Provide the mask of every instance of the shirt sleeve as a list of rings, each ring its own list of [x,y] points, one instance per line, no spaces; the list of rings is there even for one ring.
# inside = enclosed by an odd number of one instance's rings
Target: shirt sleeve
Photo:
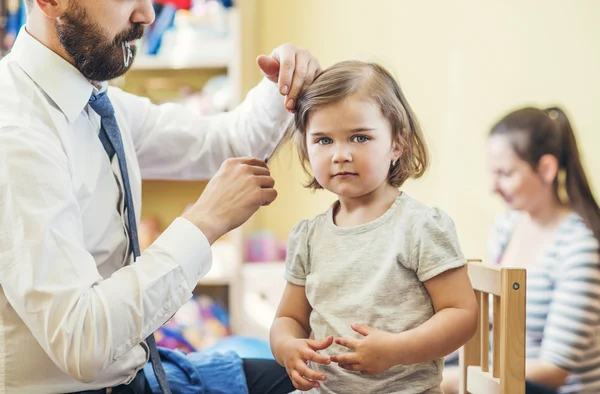
[[[183,219],[178,219],[132,265],[122,268],[105,280],[99,273],[94,258],[86,249],[83,237],[82,216],[73,188],[68,161],[57,137],[49,131],[18,128],[4,129],[0,134],[0,247],[0,284],[10,304],[54,363],[67,374],[82,382],[92,382],[105,370],[169,319],[190,297],[194,285],[211,266],[210,246],[200,230]]]
[[[540,359],[548,361],[568,371],[575,371],[589,355],[588,350],[593,342],[597,341],[597,335],[600,328],[600,259],[598,249],[598,242],[587,228],[588,235],[563,246],[564,250],[561,257],[560,272],[556,274],[557,281],[554,288],[541,344]],[[537,283],[531,282],[527,286],[534,287]],[[532,298],[527,304],[534,303]]]
[[[290,116],[283,104],[283,98],[279,93],[275,84],[264,79],[256,87],[249,92],[244,102],[232,111],[209,116],[201,116],[179,104],[173,103],[154,105],[149,100],[135,96],[114,88],[110,90],[111,96],[116,98],[113,102],[122,104],[121,113],[127,113],[131,124],[132,136],[143,179],[210,179],[217,171],[226,159],[234,157],[255,157],[263,159],[272,152],[282,135],[286,121]]]
[[[310,271],[309,262],[308,237],[308,221],[304,220],[297,224],[292,230],[289,237],[286,258],[286,268],[284,276],[286,280],[290,283],[301,286],[305,286],[306,279]]]
[[[431,208],[414,228],[414,238],[412,251],[411,264],[421,282],[426,281],[448,270],[460,267],[466,264],[466,260],[462,253],[453,221],[447,214],[436,208]]]

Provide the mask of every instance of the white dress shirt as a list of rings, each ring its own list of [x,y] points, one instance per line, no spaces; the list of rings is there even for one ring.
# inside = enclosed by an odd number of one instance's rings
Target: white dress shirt
[[[152,245],[131,265],[123,208],[121,180],[116,157],[110,162],[99,139],[100,118],[87,104],[95,88],[71,65],[32,37],[23,28],[11,53],[0,64],[0,393],[61,393],[110,387],[129,382],[148,360],[144,339],[162,325],[188,300],[198,280],[210,270],[212,257],[209,244],[199,229],[185,219],[177,218]],[[226,158],[238,156],[264,157],[272,150],[288,117],[274,83],[263,80],[239,107],[230,113],[202,118],[176,104],[153,105],[150,101],[111,87],[108,91],[123,138],[137,221],[141,210],[141,178],[182,179],[206,179],[211,177]]]

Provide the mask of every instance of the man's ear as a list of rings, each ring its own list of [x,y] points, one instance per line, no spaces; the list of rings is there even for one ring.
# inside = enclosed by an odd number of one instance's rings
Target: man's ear
[[[538,175],[540,176],[544,183],[544,184],[551,185],[553,184],[558,174],[559,166],[557,158],[553,155],[549,154],[544,154],[540,159],[538,163],[537,170]]]
[[[78,1],[76,0],[34,0],[34,5],[32,6],[39,8],[46,17],[50,19],[55,19],[62,16],[69,6],[69,1]]]

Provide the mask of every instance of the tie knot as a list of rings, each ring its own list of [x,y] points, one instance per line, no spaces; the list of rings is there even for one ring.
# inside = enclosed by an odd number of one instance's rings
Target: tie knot
[[[97,95],[92,95],[89,101],[89,104],[95,112],[103,118],[114,115],[114,109],[106,93],[101,93]]]

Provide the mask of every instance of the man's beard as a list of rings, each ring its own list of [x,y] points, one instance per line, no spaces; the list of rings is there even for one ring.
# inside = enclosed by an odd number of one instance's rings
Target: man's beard
[[[118,34],[112,41],[106,38],[105,31],[98,25],[90,21],[84,8],[74,0],[69,8],[55,25],[59,40],[68,54],[73,60],[75,66],[89,81],[108,81],[123,75],[128,71],[136,54],[137,47],[131,46],[131,58],[127,63],[124,59],[128,54],[124,44],[142,37],[144,30],[143,24],[136,24],[130,30]]]

